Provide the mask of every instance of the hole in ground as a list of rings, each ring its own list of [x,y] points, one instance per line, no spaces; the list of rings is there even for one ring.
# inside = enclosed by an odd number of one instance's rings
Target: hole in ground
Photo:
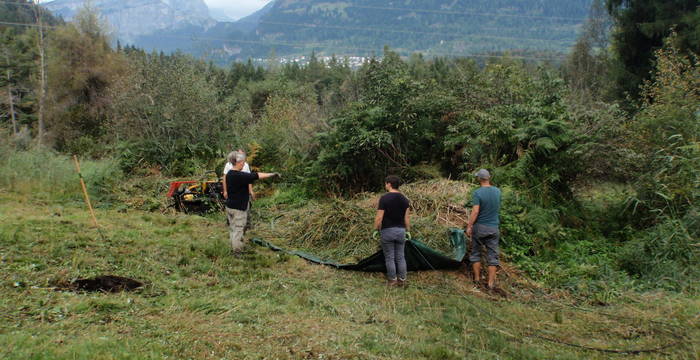
[[[112,292],[131,291],[140,288],[144,285],[142,282],[129,278],[111,275],[104,275],[86,279],[76,279],[63,288],[70,290],[77,291],[88,291],[95,292],[99,291],[104,292]]]

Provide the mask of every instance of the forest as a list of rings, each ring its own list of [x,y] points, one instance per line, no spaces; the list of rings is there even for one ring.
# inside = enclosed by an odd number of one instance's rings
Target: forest
[[[273,56],[265,67],[248,61],[224,67],[180,53],[150,53],[132,46],[113,45],[99,17],[87,7],[69,24],[56,19],[26,0],[0,2],[0,46],[3,54],[0,84],[0,184],[4,191],[46,203],[78,203],[83,197],[76,187],[70,156],[77,155],[85,164],[85,179],[97,207],[119,211],[161,212],[169,179],[198,177],[210,169],[220,173],[227,153],[239,147],[248,150],[254,169],[284,174],[281,180],[261,186],[259,203],[253,213],[264,222],[274,223],[277,210],[319,215],[337,210],[345,220],[328,219],[324,226],[337,225],[336,234],[370,232],[371,213],[351,207],[349,201],[381,190],[386,174],[400,175],[414,190],[437,183],[462,188],[457,184],[472,183],[474,170],[488,168],[504,194],[502,208],[503,254],[509,265],[547,289],[562,291],[588,304],[614,304],[629,295],[660,291],[695,300],[700,289],[700,8],[695,1],[679,0],[632,1],[626,0],[594,1],[591,15],[565,60],[559,62],[526,60],[503,52],[487,58],[404,56],[388,47],[357,69],[341,57],[322,62],[312,52],[308,65],[282,64]],[[345,259],[353,250],[328,250],[330,235],[290,244]],[[429,239],[431,222],[416,229]],[[3,232],[2,247],[10,245],[10,233]],[[288,233],[312,236],[294,227]]]

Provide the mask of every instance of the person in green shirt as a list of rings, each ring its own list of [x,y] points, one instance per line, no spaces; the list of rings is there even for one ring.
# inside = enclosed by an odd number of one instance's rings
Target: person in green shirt
[[[472,210],[468,220],[467,229],[467,236],[471,238],[472,242],[472,247],[469,259],[472,265],[474,281],[477,285],[480,281],[481,273],[481,249],[484,245],[487,250],[486,257],[488,268],[488,272],[487,285],[490,290],[495,289],[495,285],[497,269],[499,265],[499,239],[500,237],[499,226],[500,221],[499,216],[501,197],[501,190],[490,183],[491,175],[486,169],[481,169],[475,175],[480,183],[480,188],[474,191],[471,204]]]

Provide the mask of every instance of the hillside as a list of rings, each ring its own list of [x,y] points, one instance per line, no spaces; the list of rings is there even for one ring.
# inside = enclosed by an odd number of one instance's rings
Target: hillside
[[[209,11],[203,2],[132,0],[126,1],[102,0],[94,3],[123,43],[134,44],[147,50],[156,49],[170,52],[179,49],[192,54],[224,62],[234,59],[244,60],[250,57],[267,57],[274,48],[276,55],[290,57],[309,54],[314,51],[322,55],[368,56],[381,53],[386,44],[404,56],[416,52],[439,56],[460,56],[509,51],[519,53],[566,53],[575,41],[579,28],[587,16],[592,0],[527,0],[515,2],[502,0],[497,1],[475,0],[464,1],[430,0],[392,1],[379,4],[369,0],[348,1],[334,0],[279,0],[271,2],[261,10],[236,22],[218,22],[209,16]],[[57,0],[47,5],[54,13],[70,19],[82,4],[83,0]]]
[[[512,50],[549,51],[566,51],[575,41],[577,30],[588,14],[592,0],[562,0],[490,1],[483,0],[453,1],[422,0],[377,2],[368,0],[348,1],[310,0],[278,0],[260,17],[256,31],[262,41],[298,44],[285,49],[290,52],[307,52],[313,49],[320,53],[357,54],[369,55],[373,52],[378,53],[385,44],[405,54],[417,51],[438,55],[463,55]]]

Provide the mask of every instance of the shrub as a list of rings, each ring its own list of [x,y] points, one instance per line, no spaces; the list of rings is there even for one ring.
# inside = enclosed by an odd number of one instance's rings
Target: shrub
[[[643,281],[644,288],[660,288],[678,291],[700,291],[698,280],[700,276],[700,244],[698,240],[700,236],[700,215],[696,209],[687,214],[685,218],[681,219],[668,218],[664,221],[653,227],[637,234],[633,240],[629,241],[619,253],[618,260],[620,267],[631,275]]]
[[[691,59],[681,54],[674,45],[675,36],[671,36],[666,42],[665,46],[656,53],[657,62],[655,80],[646,84],[643,90],[644,102],[641,110],[635,119],[634,127],[638,136],[635,143],[647,157],[645,173],[638,177],[636,184],[637,197],[632,200],[630,208],[637,218],[641,226],[652,223],[665,221],[669,218],[681,219],[692,209],[697,209],[700,203],[700,62],[696,56]]]

